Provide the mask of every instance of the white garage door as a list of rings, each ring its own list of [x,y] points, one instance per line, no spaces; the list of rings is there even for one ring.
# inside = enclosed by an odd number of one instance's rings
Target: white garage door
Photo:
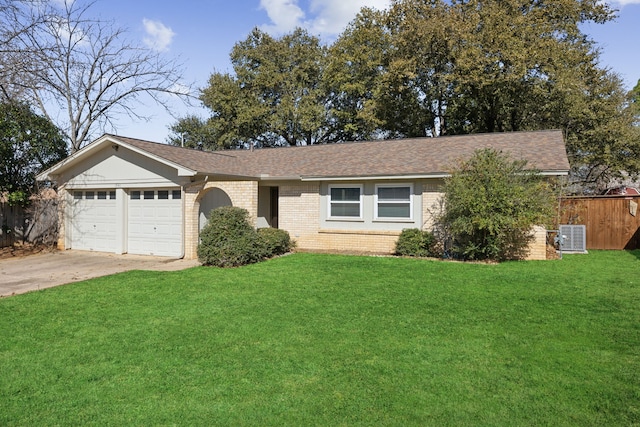
[[[74,191],[70,215],[70,236],[72,249],[114,252],[116,247],[116,190],[87,190],[85,191]]]
[[[151,190],[130,191],[128,207],[128,253],[133,254],[168,256],[180,256],[182,252],[182,212],[181,191],[177,189],[156,189]]]

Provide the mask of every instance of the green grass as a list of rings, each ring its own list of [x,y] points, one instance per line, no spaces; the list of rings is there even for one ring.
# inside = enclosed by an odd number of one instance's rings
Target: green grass
[[[640,425],[640,251],[632,252],[604,252],[567,256],[560,261],[503,263],[499,265],[467,264],[408,259],[298,254],[238,269],[196,268],[180,272],[130,272],[0,300],[0,425],[44,426],[49,425],[247,425],[264,426],[453,425]]]

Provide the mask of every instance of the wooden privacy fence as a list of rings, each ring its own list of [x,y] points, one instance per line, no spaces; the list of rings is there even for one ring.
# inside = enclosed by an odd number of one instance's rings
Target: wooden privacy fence
[[[10,206],[8,203],[0,202],[0,247],[5,247],[10,246],[18,242],[26,243],[47,244],[53,244],[57,239],[57,224],[58,220],[57,205],[57,198],[43,198],[33,200],[29,207],[23,208],[19,206]]]
[[[561,199],[561,224],[576,224],[585,225],[586,231],[586,249],[635,249],[640,248],[640,210],[636,210],[640,202],[640,196],[592,196],[590,197],[570,197]]]

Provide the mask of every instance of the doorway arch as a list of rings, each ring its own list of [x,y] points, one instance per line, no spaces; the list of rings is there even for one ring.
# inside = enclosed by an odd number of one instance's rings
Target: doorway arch
[[[231,206],[233,205],[230,197],[226,192],[219,188],[214,187],[204,193],[200,201],[198,220],[199,228],[199,232],[207,224],[210,216],[210,212],[214,209],[225,206]]]

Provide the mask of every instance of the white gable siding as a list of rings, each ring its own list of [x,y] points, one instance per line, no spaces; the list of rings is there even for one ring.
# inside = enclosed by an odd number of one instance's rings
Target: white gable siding
[[[161,163],[120,146],[117,151],[108,145],[78,165],[67,170],[58,182],[66,182],[66,187],[71,189],[86,188],[129,188],[158,187],[171,187],[177,185],[182,185],[189,180],[184,177],[178,177],[176,169]]]

